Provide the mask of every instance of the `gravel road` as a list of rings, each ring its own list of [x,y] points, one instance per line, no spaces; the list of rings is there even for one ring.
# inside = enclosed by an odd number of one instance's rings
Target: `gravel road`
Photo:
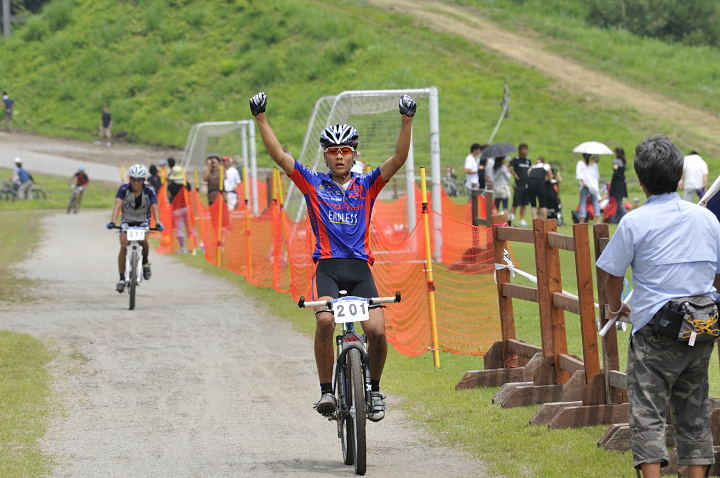
[[[94,477],[353,476],[353,468],[343,465],[334,424],[319,417],[310,406],[318,396],[311,339],[292,330],[287,322],[267,314],[265,308],[229,282],[207,275],[168,256],[151,255],[153,279],[140,285],[137,310],[127,311],[127,296],[114,293],[117,236],[103,228],[107,213],[84,211],[77,215],[50,215],[43,220],[44,237],[32,258],[19,265],[19,272],[39,282],[38,300],[25,305],[2,305],[0,328],[30,333],[58,345],[59,355],[51,367],[54,393],[58,404],[41,447],[55,461],[52,476]],[[368,424],[368,476],[397,477],[464,477],[487,476],[482,463],[464,452],[427,437],[397,406],[399,398],[390,396],[388,418],[377,424]]]

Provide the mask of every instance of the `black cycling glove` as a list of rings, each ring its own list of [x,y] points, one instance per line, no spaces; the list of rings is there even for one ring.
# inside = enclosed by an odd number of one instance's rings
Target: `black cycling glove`
[[[264,113],[266,108],[267,102],[267,95],[263,92],[259,92],[249,100],[250,108],[252,115],[256,116],[261,113]]]
[[[399,103],[399,110],[401,114],[412,118],[415,114],[417,106],[415,101],[411,97],[407,95],[401,95]]]

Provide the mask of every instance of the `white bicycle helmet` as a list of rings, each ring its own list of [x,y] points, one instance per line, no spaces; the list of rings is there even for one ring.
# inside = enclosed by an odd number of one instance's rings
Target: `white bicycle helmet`
[[[336,124],[336,125],[325,128],[320,135],[320,145],[324,148],[335,146],[348,145],[353,147],[357,147],[359,135],[357,131],[353,126],[345,124]]]
[[[128,178],[142,178],[144,179],[150,176],[147,169],[143,164],[135,164],[128,169],[127,174]]]

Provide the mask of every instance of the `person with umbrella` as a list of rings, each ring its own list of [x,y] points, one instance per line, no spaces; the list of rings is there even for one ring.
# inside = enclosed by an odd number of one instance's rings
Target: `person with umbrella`
[[[593,214],[596,219],[600,214],[599,199],[599,181],[600,177],[597,159],[593,159],[592,156],[607,154],[613,154],[612,150],[602,143],[592,141],[582,143],[575,148],[573,152],[582,154],[582,159],[577,162],[576,167],[576,178],[579,183],[579,203],[578,216],[580,224],[586,222],[587,216],[587,199],[591,199],[594,211]]]
[[[471,191],[478,188],[478,161],[483,149],[479,143],[473,143],[470,147],[470,152],[465,159],[464,165],[465,177],[465,186],[469,196],[471,195]]]

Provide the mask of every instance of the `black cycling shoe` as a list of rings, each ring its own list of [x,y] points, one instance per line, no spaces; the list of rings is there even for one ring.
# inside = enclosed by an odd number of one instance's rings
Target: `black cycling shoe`
[[[124,280],[120,280],[116,285],[116,289],[118,293],[120,293],[124,292],[125,285],[125,281]]]
[[[387,397],[379,391],[372,391],[371,394],[372,401],[371,404],[371,410],[368,412],[367,417],[370,421],[377,422],[381,421],[385,415],[385,404],[384,399]]]
[[[313,407],[321,414],[325,416],[332,415],[336,410],[336,401],[335,396],[331,393],[324,393],[321,398]]]
[[[143,278],[144,280],[148,280],[150,279],[152,274],[150,266],[150,262],[142,265],[143,273]]]

